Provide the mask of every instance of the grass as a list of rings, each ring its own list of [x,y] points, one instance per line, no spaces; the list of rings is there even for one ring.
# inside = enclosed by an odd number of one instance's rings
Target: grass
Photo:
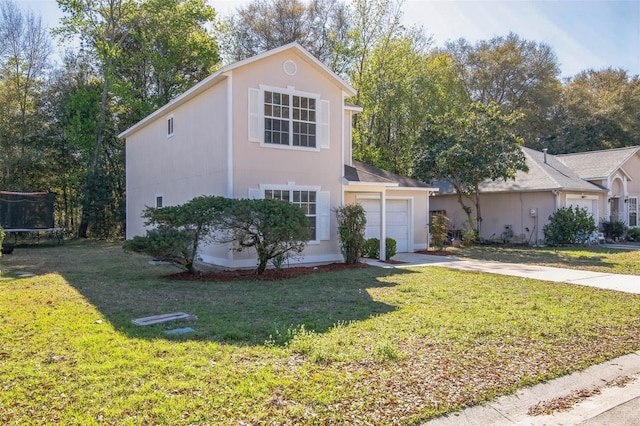
[[[163,276],[175,270],[165,266],[151,266],[143,256],[124,253],[118,245],[81,240],[56,247],[21,249],[0,259],[4,271],[0,281],[0,423],[11,425],[34,424],[321,424],[416,424],[437,415],[469,405],[633,351],[640,350],[640,296],[511,277],[432,268],[390,269],[370,268],[319,274],[281,282],[202,283],[167,281]],[[164,326],[138,327],[131,324],[133,318],[181,310],[198,316],[197,321],[173,324],[168,327],[192,326],[196,332],[177,336],[163,335]],[[37,274],[32,277],[18,278],[20,270]]]
[[[640,275],[640,250],[622,250],[596,246],[588,247],[584,246],[568,247],[541,247],[519,246],[490,246],[485,245],[446,249],[457,256],[478,259],[514,263],[534,264],[557,267],[586,270],[609,273]]]

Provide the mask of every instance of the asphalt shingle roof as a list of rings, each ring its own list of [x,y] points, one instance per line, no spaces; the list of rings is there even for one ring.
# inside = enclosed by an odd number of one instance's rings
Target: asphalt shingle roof
[[[570,168],[579,176],[584,179],[592,180],[608,178],[613,172],[632,156],[640,151],[640,146],[633,147],[605,150],[585,152],[581,153],[556,155],[556,158],[561,162]]]
[[[522,192],[548,191],[553,190],[592,191],[600,191],[604,189],[587,181],[586,181],[561,162],[554,155],[547,154],[545,163],[545,153],[524,147],[522,149],[525,155],[527,164],[529,168],[529,173],[518,171],[514,180],[506,180],[501,179],[496,181],[487,180],[481,183],[479,188],[481,193]],[[440,189],[439,194],[451,194],[455,192],[451,184],[441,181],[435,181],[432,183]]]
[[[354,166],[344,165],[344,175],[345,179],[351,182],[387,183],[397,183],[399,187],[414,188],[430,188],[431,186],[421,181],[392,173],[364,163],[359,162],[354,160],[352,163]]]

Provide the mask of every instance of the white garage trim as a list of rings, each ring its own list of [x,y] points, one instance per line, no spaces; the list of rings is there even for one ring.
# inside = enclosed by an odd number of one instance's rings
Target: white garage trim
[[[414,245],[414,221],[414,199],[411,197],[385,197],[386,203],[386,219],[381,217],[380,220],[385,220],[386,237],[390,237],[396,239],[398,252],[412,252]],[[380,198],[373,196],[357,196],[355,201],[364,206],[368,216],[370,211],[380,214]],[[368,238],[374,237],[379,238],[380,232],[374,229],[370,225],[368,227]],[[400,201],[404,202],[404,206],[399,210],[394,210],[401,205]],[[402,220],[399,220],[398,213],[404,213]],[[379,226],[381,222],[376,221],[374,226]]]

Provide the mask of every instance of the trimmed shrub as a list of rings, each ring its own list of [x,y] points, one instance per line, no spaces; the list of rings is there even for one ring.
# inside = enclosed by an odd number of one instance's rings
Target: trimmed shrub
[[[543,228],[545,239],[548,244],[554,245],[584,243],[593,233],[596,229],[596,225],[593,217],[589,215],[586,209],[576,207],[575,210],[571,206],[567,208],[561,208],[549,216],[549,221]]]
[[[640,242],[640,228],[629,228],[627,231],[627,237],[630,241],[639,242]]]
[[[385,240],[385,253],[386,257],[384,257],[388,260],[395,256],[397,252],[397,243],[395,239],[388,237]]]
[[[380,255],[380,240],[377,238],[371,238],[365,241],[365,245],[363,249],[363,256],[374,259],[379,259]]]
[[[625,234],[627,230],[627,227],[625,223],[621,221],[613,221],[609,222],[602,222],[601,227],[603,233],[606,239],[615,241],[621,239]]]
[[[338,225],[338,230],[342,253],[346,264],[353,264],[358,262],[363,253],[366,241],[365,238],[366,214],[362,206],[358,204],[352,204],[339,207],[335,209]]]

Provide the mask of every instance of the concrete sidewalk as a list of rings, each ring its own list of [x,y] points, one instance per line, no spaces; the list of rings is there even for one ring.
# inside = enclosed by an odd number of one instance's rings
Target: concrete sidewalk
[[[522,277],[555,282],[561,282],[640,294],[640,276],[607,273],[522,264],[515,264],[460,258],[456,257],[428,255],[413,253],[399,253],[392,259],[403,263],[392,265],[373,260],[365,259],[367,263],[386,268],[393,267],[428,266],[437,266],[461,270],[483,272]]]
[[[472,407],[426,422],[427,426],[543,425],[630,426],[640,426],[640,355],[639,351],[548,382],[518,390],[515,394],[501,397],[486,404]],[[631,293],[640,294],[640,276],[603,273],[532,265],[504,263],[410,253],[400,253],[392,259],[404,263],[392,265],[372,260],[364,260],[368,263],[385,268],[399,268],[415,266],[435,266],[470,271],[484,272],[595,287]],[[577,403],[568,411],[557,411],[550,415],[534,416],[527,414],[531,408],[557,398],[565,398],[582,390],[597,388],[601,392]],[[605,385],[621,377],[626,377],[631,380],[621,387]]]

